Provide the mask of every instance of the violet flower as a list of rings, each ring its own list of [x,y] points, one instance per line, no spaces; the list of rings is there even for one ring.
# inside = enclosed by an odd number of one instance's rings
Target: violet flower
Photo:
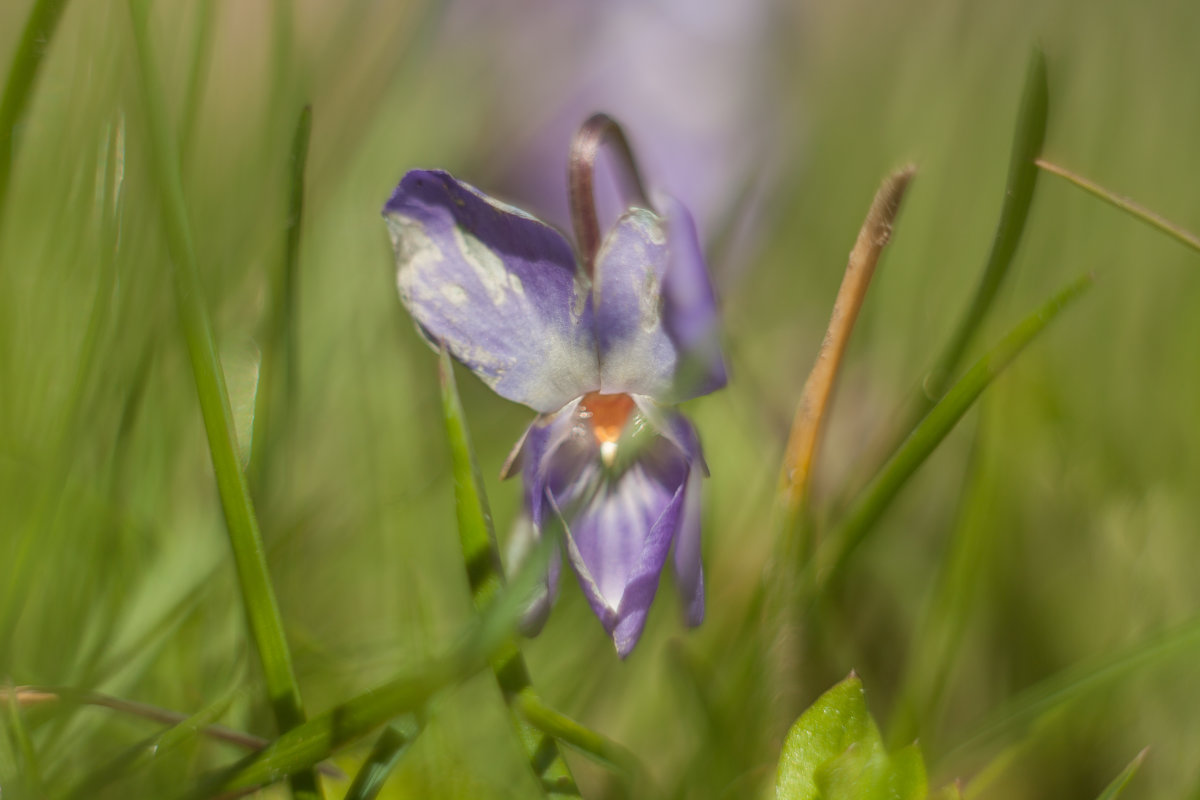
[[[559,231],[439,171],[414,170],[405,175],[383,210],[396,252],[399,295],[425,336],[448,351],[500,395],[539,411],[504,468],[504,478],[520,470],[524,479],[526,509],[534,537],[556,522],[561,525],[566,555],[589,602],[624,658],[639,639],[665,563],[670,555],[688,623],[696,626],[704,616],[704,594],[700,547],[700,483],[707,471],[695,429],[671,404],[723,387],[727,377],[717,341],[717,310],[695,229],[687,210],[667,196],[648,202],[625,138],[612,119],[599,114],[587,121],[573,142],[569,185],[580,259]],[[592,187],[594,158],[603,144],[615,150],[629,205],[601,243]],[[529,611],[530,628],[540,627],[556,594],[561,560],[553,558],[543,594]]]

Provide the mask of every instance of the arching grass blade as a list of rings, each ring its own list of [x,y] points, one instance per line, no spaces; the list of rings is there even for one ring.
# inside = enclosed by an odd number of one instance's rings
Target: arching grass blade
[[[986,388],[1062,310],[1081,295],[1092,283],[1092,275],[1086,275],[1073,282],[1014,328],[960,379],[931,410],[869,485],[817,554],[818,582],[823,586],[833,581],[842,570],[849,556],[869,535],[878,520],[907,481],[948,434]]]

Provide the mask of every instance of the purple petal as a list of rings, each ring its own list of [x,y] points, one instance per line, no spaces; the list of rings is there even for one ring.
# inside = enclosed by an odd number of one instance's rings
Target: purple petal
[[[596,258],[594,298],[597,336],[600,355],[601,393],[635,393],[661,398],[669,394],[672,387],[677,357],[675,346],[663,325],[661,295],[662,280],[669,263],[667,232],[661,219],[650,211],[634,208],[626,212],[606,238]]]
[[[607,393],[637,393],[673,403],[708,393],[724,386],[728,379],[720,349],[717,306],[694,224],[684,206],[665,196],[658,201],[667,212],[665,219],[642,209],[631,209],[622,217],[607,238],[597,257],[595,295],[597,335],[601,356],[601,391]]]
[[[584,473],[582,479],[554,498],[556,506],[565,512],[567,556],[594,611],[612,636],[620,657],[626,657],[640,637],[680,520],[688,471],[686,456],[665,438],[650,444],[641,458],[622,474]]]
[[[575,259],[568,243],[556,230],[516,209],[502,204],[440,171],[411,171],[405,176],[384,208],[398,267],[397,282],[401,298],[423,331],[432,339],[445,344],[452,354],[500,395],[547,413],[600,385],[589,295],[576,279]]]
[[[677,587],[683,604],[685,620],[689,626],[697,626],[703,621],[705,610],[704,582],[701,552],[701,485],[704,475],[698,463],[693,463],[684,491],[683,508],[675,540],[672,558]]]
[[[686,208],[674,198],[662,195],[656,201],[666,215],[670,261],[663,283],[663,322],[680,355],[675,380],[673,398],[676,402],[710,393],[723,387],[728,380],[719,340],[719,319],[714,293],[694,222]]]

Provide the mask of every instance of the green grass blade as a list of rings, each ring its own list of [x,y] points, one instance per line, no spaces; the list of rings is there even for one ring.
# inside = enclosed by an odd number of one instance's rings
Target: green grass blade
[[[185,161],[192,151],[196,133],[196,121],[208,83],[216,28],[215,19],[218,8],[217,0],[196,4],[192,27],[194,32],[192,56],[179,131],[181,139],[180,151]]]
[[[967,311],[923,385],[922,404],[917,420],[944,394],[972,340],[993,304],[997,293],[1008,272],[1028,218],[1039,172],[1034,162],[1040,153],[1045,138],[1048,110],[1048,90],[1044,54],[1036,46],[1030,54],[1020,103],[1000,218],[979,285]]]
[[[1200,252],[1200,237],[1126,197],[1121,196],[1074,172],[1043,159],[1038,159],[1036,163],[1038,167],[1063,179],[1171,237],[1193,250]]]
[[[982,518],[991,515],[995,480],[990,462],[990,444],[985,417],[974,433],[974,441],[965,469],[959,504],[945,554],[941,560],[931,596],[915,629],[909,648],[901,684],[889,722],[888,741],[890,747],[897,747],[920,737],[923,723],[934,718],[943,699],[973,610],[982,578],[996,542],[995,537],[980,535]]]
[[[374,800],[400,760],[408,750],[420,730],[414,720],[403,728],[398,724],[388,726],[381,734],[368,757],[360,769],[345,796],[344,800]]]
[[[146,0],[129,0],[143,99],[149,131],[149,148],[159,192],[165,230],[174,267],[174,283],[180,319],[189,354],[244,603],[279,729],[286,731],[305,719],[276,598],[269,578],[263,544],[245,476],[241,470],[229,399],[203,294],[179,168],[178,156],[152,51]],[[294,787],[299,794],[321,796],[316,775],[310,772],[296,780]]]
[[[443,348],[440,353],[439,370],[442,390],[444,423],[450,448],[454,475],[458,527],[467,577],[476,607],[482,609],[503,584],[503,573],[492,520],[458,394],[449,353]],[[518,647],[511,643],[493,662],[492,666],[503,697],[510,709],[517,734],[528,757],[530,766],[537,778],[574,786],[573,777],[553,738],[538,730],[514,710],[513,705],[520,694],[530,690],[531,681],[527,667]]]
[[[828,584],[839,574],[849,556],[868,536],[875,524],[910,477],[948,434],[986,388],[1058,314],[1092,284],[1092,276],[1086,275],[1073,282],[1011,330],[995,347],[972,366],[932,409],[868,486],[818,554],[819,579]]]
[[[546,568],[550,552],[550,541],[544,541],[530,551],[530,556],[504,590],[499,592],[480,621],[473,626],[472,632],[447,654],[406,672],[387,683],[344,702],[283,734],[262,751],[245,759],[186,795],[196,800],[224,791],[238,791],[271,783],[325,760],[339,748],[362,739],[389,720],[404,714],[418,712],[435,693],[475,675],[509,648],[518,621]]]
[[[0,102],[0,219],[4,212],[16,151],[14,137],[15,129],[28,104],[31,93],[67,0],[36,0],[17,45]]]
[[[1045,714],[1096,691],[1101,690],[1156,664],[1184,656],[1194,656],[1200,649],[1200,617],[1111,655],[1088,660],[1067,669],[1023,691],[965,736],[959,737],[957,746],[944,756],[944,760],[950,761],[1035,720]]]
[[[1129,782],[1137,772],[1148,753],[1149,748],[1144,748],[1100,794],[1096,800],[1115,800],[1123,791]]]
[[[312,106],[305,106],[299,114],[293,135],[288,176],[288,202],[283,260],[271,294],[273,300],[262,355],[254,420],[254,439],[249,470],[252,484],[259,488],[271,472],[270,455],[286,421],[282,418],[288,401],[296,396],[297,339],[295,314],[296,310],[300,236],[303,217],[307,162],[312,123]]]

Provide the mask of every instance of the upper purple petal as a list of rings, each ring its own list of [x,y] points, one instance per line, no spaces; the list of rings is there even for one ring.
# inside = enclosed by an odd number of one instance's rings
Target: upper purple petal
[[[456,180],[445,172],[414,170],[405,175],[383,210],[396,252],[397,282],[402,300],[425,333],[446,348],[500,395],[543,412],[556,410],[573,398],[600,387],[589,292],[577,282],[574,256],[568,242],[553,228]]]
[[[632,208],[623,215],[606,238],[596,258],[594,300],[600,357],[601,391],[608,394],[635,393],[658,398],[666,397],[672,389],[677,358],[676,348],[663,324],[661,295],[663,279],[670,262],[665,225],[658,216],[644,209]]]
[[[665,218],[638,207],[628,210],[609,234],[597,256],[594,300],[600,357],[601,391],[608,393],[626,392],[647,395],[661,401],[676,402],[709,393],[725,385],[727,378],[719,343],[719,327],[715,298],[693,221],[684,206],[668,196],[658,201],[666,213]]]

